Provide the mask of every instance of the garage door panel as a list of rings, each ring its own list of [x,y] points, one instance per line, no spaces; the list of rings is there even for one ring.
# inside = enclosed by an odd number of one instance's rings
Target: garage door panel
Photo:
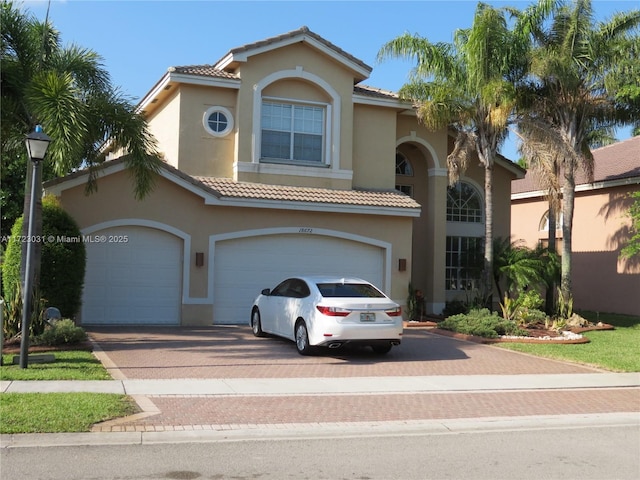
[[[87,243],[87,266],[83,296],[82,321],[87,324],[179,324],[180,318],[182,287],[182,240],[174,235],[156,229],[132,226],[101,230],[98,235],[126,237],[129,241],[122,243]]]
[[[263,288],[273,288],[283,279],[290,276],[310,274],[321,274],[360,277],[382,287],[384,264],[384,253],[381,248],[349,240],[323,236],[295,235],[273,235],[230,240],[216,244],[214,259],[214,323],[246,324],[249,320],[251,303]]]

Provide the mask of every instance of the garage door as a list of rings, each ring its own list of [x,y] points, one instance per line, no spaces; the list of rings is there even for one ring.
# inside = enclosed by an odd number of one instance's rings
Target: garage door
[[[271,235],[228,240],[216,243],[214,263],[214,323],[223,324],[248,324],[252,302],[262,289],[275,287],[278,282],[287,277],[298,275],[323,274],[360,277],[382,288],[384,265],[384,252],[382,248],[348,240],[316,235]]]
[[[182,270],[182,240],[174,235],[153,228],[128,226],[111,228],[92,233],[90,237],[99,241],[93,242],[85,242],[87,253],[87,264],[83,294],[82,323],[90,324],[180,324]]]

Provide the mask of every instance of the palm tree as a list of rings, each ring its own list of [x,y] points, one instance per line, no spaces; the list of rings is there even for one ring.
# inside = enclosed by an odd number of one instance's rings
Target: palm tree
[[[525,26],[533,41],[530,59],[530,77],[526,90],[523,115],[520,123],[521,151],[555,185],[556,193],[561,187],[563,228],[561,290],[565,298],[571,298],[572,229],[575,192],[575,175],[580,167],[591,177],[593,172],[592,147],[604,144],[610,139],[615,126],[638,122],[637,106],[631,96],[620,95],[618,89],[621,82],[638,81],[629,77],[629,55],[639,51],[640,39],[634,32],[640,24],[640,10],[616,14],[606,22],[594,22],[591,0],[575,0],[569,5],[560,3],[553,8],[550,20],[542,16],[534,18],[526,12],[514,11],[519,27]],[[637,55],[633,71],[639,71]]]
[[[516,103],[515,81],[524,73],[526,37],[518,37],[509,29],[503,11],[479,2],[476,10],[472,28],[455,31],[453,43],[431,43],[428,39],[407,33],[386,43],[377,54],[379,62],[388,58],[401,58],[414,60],[418,63],[411,73],[409,82],[400,89],[399,96],[414,102],[418,117],[428,129],[451,128],[457,133],[454,148],[447,158],[450,185],[455,184],[464,173],[475,152],[484,168],[485,237],[484,248],[483,289],[486,303],[491,303],[493,248],[493,169],[498,152],[508,133],[508,125]]]
[[[30,14],[22,11],[10,1],[3,0],[0,7],[1,40],[0,47],[0,70],[2,87],[1,132],[1,153],[4,172],[6,164],[15,167],[8,170],[23,169],[25,181],[24,225],[26,230],[28,223],[32,166],[26,157],[24,138],[38,123],[53,140],[47,154],[45,174],[64,175],[79,167],[89,167],[91,174],[88,190],[95,189],[95,167],[104,161],[110,149],[127,151],[126,165],[132,174],[134,195],[140,200],[152,190],[160,162],[153,137],[148,130],[145,119],[135,111],[135,106],[111,84],[110,77],[97,53],[74,45],[62,47],[59,33],[46,21],[42,23]],[[40,191],[41,177],[36,182],[35,235],[42,231]],[[36,243],[34,264],[39,265],[40,250]],[[37,281],[38,271],[34,268],[33,277]],[[17,197],[21,192],[8,192]],[[24,265],[21,272],[24,278]]]
[[[493,276],[499,298],[503,299],[505,295],[509,297],[522,293],[527,287],[536,288],[544,282],[543,272],[544,266],[544,261],[539,252],[525,247],[523,240],[511,241],[507,238],[497,237],[494,241],[494,253]],[[504,283],[504,293],[502,289],[502,283]]]

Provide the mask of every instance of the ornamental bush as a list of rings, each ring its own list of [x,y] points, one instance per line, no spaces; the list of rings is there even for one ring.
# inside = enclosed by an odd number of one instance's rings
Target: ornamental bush
[[[55,197],[47,196],[42,199],[42,218],[43,226],[41,238],[47,240],[40,243],[42,249],[39,291],[40,296],[48,305],[58,307],[63,317],[73,318],[79,310],[86,265],[86,249],[81,241],[81,233],[77,224],[71,216],[60,206]],[[14,299],[16,290],[21,286],[20,270],[22,247],[20,240],[23,219],[21,216],[14,224],[2,267],[4,297]]]
[[[76,326],[72,320],[68,319],[63,319],[56,322],[50,327],[45,329],[43,333],[35,337],[33,343],[36,345],[40,345],[53,346],[65,344],[76,344],[87,340],[87,333],[80,327]]]
[[[512,321],[507,320],[501,317],[497,313],[493,313],[485,308],[483,309],[473,309],[467,314],[460,314],[451,316],[438,324],[439,328],[452,331],[463,334],[479,336],[487,338],[496,338],[501,335],[526,336],[527,334],[526,330],[520,328]]]

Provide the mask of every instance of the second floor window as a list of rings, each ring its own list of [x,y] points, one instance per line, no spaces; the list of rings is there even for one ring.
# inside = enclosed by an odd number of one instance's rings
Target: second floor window
[[[263,102],[261,118],[261,158],[266,160],[313,164],[323,164],[323,152],[325,132],[325,109],[320,106]]]

